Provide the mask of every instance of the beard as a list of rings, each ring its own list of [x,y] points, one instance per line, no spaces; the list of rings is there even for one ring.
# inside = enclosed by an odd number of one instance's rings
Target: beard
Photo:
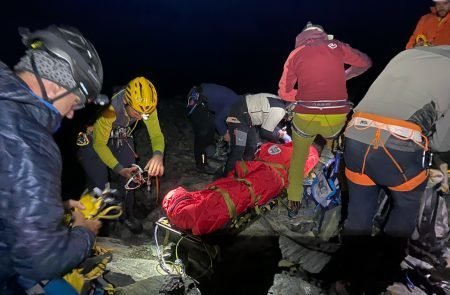
[[[443,18],[448,14],[448,10],[442,9],[441,10],[437,10],[437,15],[442,18]]]

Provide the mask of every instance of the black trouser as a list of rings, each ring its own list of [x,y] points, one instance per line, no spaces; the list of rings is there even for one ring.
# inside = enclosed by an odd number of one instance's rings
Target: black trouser
[[[366,290],[366,294],[375,294],[397,279],[400,273],[400,264],[406,255],[407,240],[411,235],[416,225],[422,196],[426,185],[425,180],[410,191],[399,191],[393,188],[404,183],[404,179],[398,168],[392,159],[399,165],[408,179],[415,177],[423,171],[422,162],[423,149],[413,142],[396,139],[392,137],[385,144],[388,154],[381,145],[376,148],[372,147],[367,153],[368,145],[352,139],[346,139],[344,156],[347,169],[359,173],[363,172],[375,183],[366,185],[358,184],[352,181],[348,180],[349,192],[348,216],[344,226],[342,253],[345,267],[343,272],[354,285],[359,284]],[[384,226],[384,233],[379,236],[372,237],[373,219],[378,210],[379,198],[381,189],[389,190],[391,198],[391,209]],[[374,287],[377,282],[381,283],[378,290]]]
[[[194,133],[194,155],[197,168],[198,167],[207,164],[207,155],[206,151],[207,147],[211,145],[215,145],[215,131],[214,116],[207,108],[203,103],[199,103],[196,107],[190,116],[189,116]]]
[[[228,121],[228,128],[230,135],[230,145],[231,151],[224,170],[224,175],[225,175],[234,168],[236,161],[243,160],[245,161],[252,160],[257,149],[258,139],[258,135],[257,128],[251,124],[251,118],[250,118],[245,100],[232,106],[228,117],[233,119]]]
[[[347,169],[360,173],[364,164],[364,171],[375,183],[375,185],[361,185],[348,181],[350,199],[348,207],[348,217],[345,223],[344,231],[345,235],[368,235],[372,234],[373,219],[378,209],[379,191],[384,188],[390,190],[392,208],[384,227],[384,232],[389,235],[399,237],[409,238],[414,230],[417,220],[422,196],[426,185],[426,180],[410,191],[399,191],[388,189],[402,184],[404,180],[399,170],[381,146],[376,149],[372,148],[365,157],[368,145],[352,139],[346,139],[344,156]],[[395,141],[390,139],[386,144],[387,149],[404,172],[406,177],[410,179],[416,176],[423,171],[422,162],[423,149],[411,141],[402,141],[397,144],[409,145],[413,151],[407,152],[390,148],[390,142]]]
[[[107,182],[109,182],[108,171],[108,167],[103,162],[93,148],[92,141],[92,137],[89,137],[90,142],[88,145],[81,147],[78,152],[78,157],[87,177],[87,185],[89,189],[97,187],[103,190]],[[121,165],[122,164],[126,168],[131,167],[131,165],[135,163],[135,157],[132,148],[135,146],[132,138],[119,140],[113,139],[109,139],[108,146]],[[120,175],[118,183],[119,185],[118,190],[124,201],[124,218],[134,217],[133,209],[134,211],[134,190],[126,190],[124,187],[128,180]]]

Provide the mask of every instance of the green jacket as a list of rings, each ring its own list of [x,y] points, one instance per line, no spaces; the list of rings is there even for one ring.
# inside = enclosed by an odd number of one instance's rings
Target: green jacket
[[[100,158],[109,168],[114,170],[117,173],[124,168],[118,161],[108,146],[108,142],[110,138],[111,131],[116,128],[121,127],[128,127],[136,121],[129,117],[125,111],[124,94],[124,90],[122,90],[113,96],[111,104],[107,110],[103,111],[101,115],[94,124],[93,135],[93,146]],[[157,111],[155,110],[144,123],[147,129],[151,141],[153,153],[163,154],[165,147],[164,137],[161,131]]]

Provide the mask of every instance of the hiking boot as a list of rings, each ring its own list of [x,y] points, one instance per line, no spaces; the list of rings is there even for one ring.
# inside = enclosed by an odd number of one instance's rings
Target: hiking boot
[[[197,166],[196,168],[197,172],[202,173],[204,173],[210,175],[215,175],[217,171],[218,170],[206,164],[205,165]]]
[[[140,221],[137,219],[133,217],[124,220],[124,224],[131,232],[135,234],[139,234],[143,232],[143,227]]]
[[[287,210],[289,219],[290,218],[296,218],[299,212],[299,210],[301,206],[301,202],[299,201],[293,201],[289,200],[288,203]]]

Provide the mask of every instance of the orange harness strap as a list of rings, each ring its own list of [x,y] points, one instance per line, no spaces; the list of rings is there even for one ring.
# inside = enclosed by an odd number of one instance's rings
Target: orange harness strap
[[[375,185],[375,182],[364,173],[366,164],[367,157],[372,147],[375,150],[381,146],[394,165],[395,165],[402,176],[404,180],[403,184],[393,187],[388,188],[395,191],[402,191],[404,192],[412,190],[425,181],[428,175],[424,170],[416,176],[410,179],[407,178],[402,168],[395,159],[386,147],[381,139],[381,126],[378,122],[391,125],[404,127],[413,130],[421,132],[421,130],[419,126],[411,122],[389,118],[367,113],[358,112],[352,117],[363,117],[372,120],[376,123],[373,127],[377,128],[374,138],[369,144],[364,156],[361,173],[357,173],[347,169],[345,171],[346,177],[351,181],[357,184],[367,186]],[[425,151],[428,150],[428,142],[426,137],[422,135],[425,141],[425,145],[423,146],[414,140],[415,143],[424,148]],[[403,138],[396,136],[391,132],[395,137],[404,140],[410,140],[410,138]]]
[[[355,172],[352,171],[347,168],[345,168],[345,174],[347,178],[347,179],[356,184],[366,186],[372,186],[376,185],[375,183],[370,177],[363,173],[359,173]]]
[[[424,170],[416,176],[412,178],[400,185],[394,187],[390,187],[388,188],[394,191],[405,192],[407,192],[413,190],[427,179],[428,175],[427,171]]]
[[[424,181],[428,178],[428,173],[424,170],[414,177],[397,186],[388,188],[392,190],[400,192],[407,192],[413,190]],[[367,175],[363,173],[358,173],[352,171],[345,167],[345,174],[348,180],[356,184],[364,186],[373,186],[377,184]]]

